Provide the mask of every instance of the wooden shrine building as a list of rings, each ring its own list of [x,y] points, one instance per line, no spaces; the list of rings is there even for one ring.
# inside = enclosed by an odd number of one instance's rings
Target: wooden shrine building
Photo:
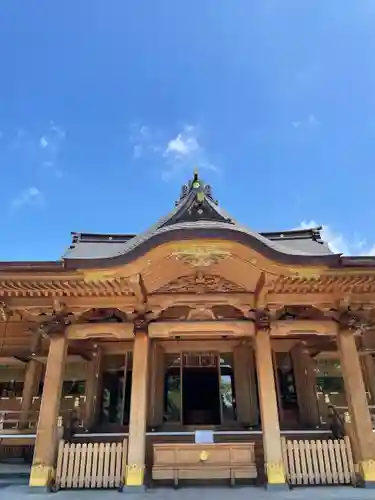
[[[46,487],[55,480],[62,487],[141,487],[152,480],[209,479],[256,479],[270,486],[284,487],[289,482],[317,483],[313,469],[319,460],[326,463],[324,482],[343,482],[352,469],[365,485],[375,484],[375,449],[372,418],[375,393],[375,314],[375,257],[348,257],[332,253],[316,228],[258,234],[243,226],[220,208],[210,188],[195,173],[170,213],[140,235],[73,233],[72,243],[61,260],[50,262],[0,262],[0,465],[6,454],[29,445],[31,462],[30,487]],[[332,438],[329,422],[333,407],[346,418],[347,437],[341,440]],[[312,452],[298,464],[290,458],[296,445]],[[59,441],[70,425],[72,436]]]

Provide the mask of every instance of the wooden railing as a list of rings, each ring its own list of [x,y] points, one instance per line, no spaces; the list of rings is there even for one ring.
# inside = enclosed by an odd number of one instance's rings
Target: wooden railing
[[[293,440],[282,438],[284,464],[287,474],[287,479],[290,484],[295,485],[344,484],[354,484],[356,479],[353,459],[350,441],[347,436],[342,439],[326,440]]]
[[[127,453],[127,441],[126,439],[121,442],[93,443],[68,443],[61,440],[59,444],[55,483],[55,489],[88,488],[121,488],[123,483],[125,472]]]
[[[35,429],[38,421],[41,401],[41,396],[33,397],[31,409],[27,412],[22,411],[22,397],[0,397],[0,431],[4,430],[27,429]],[[61,401],[59,416],[64,421],[74,409],[77,413],[82,427],[85,419],[85,410],[86,396],[64,396]]]
[[[39,415],[39,411],[31,410],[27,412],[23,412],[20,410],[0,410],[0,431],[5,430],[13,430],[17,429],[26,428],[32,429],[36,427],[38,421]]]

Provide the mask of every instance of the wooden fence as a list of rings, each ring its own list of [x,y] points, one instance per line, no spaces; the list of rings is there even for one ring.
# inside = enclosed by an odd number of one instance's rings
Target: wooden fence
[[[288,482],[293,485],[345,484],[355,484],[355,469],[349,437],[344,437],[343,439],[327,440],[293,440],[282,438],[283,456]]]
[[[127,439],[121,442],[103,443],[68,443],[61,440],[59,444],[55,483],[56,489],[86,488],[118,488],[122,485],[125,472],[127,453]]]

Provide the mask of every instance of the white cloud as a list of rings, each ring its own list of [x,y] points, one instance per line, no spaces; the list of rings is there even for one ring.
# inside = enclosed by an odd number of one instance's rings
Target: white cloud
[[[43,149],[47,147],[49,143],[45,137],[46,136],[42,136],[40,139],[39,144],[40,142],[40,147]]]
[[[349,238],[333,229],[330,225],[323,224],[321,234],[322,238],[329,246],[332,252],[347,255],[354,255],[358,256],[375,255],[375,245],[368,245],[365,239],[353,238]],[[312,220],[310,221],[302,221],[299,227],[303,229],[316,227],[320,225],[316,221]]]
[[[320,124],[320,122],[319,122],[314,114],[310,114],[308,118],[308,123],[312,126],[316,126]]]
[[[20,209],[27,205],[40,205],[43,200],[42,194],[39,189],[33,186],[28,188],[20,193],[12,200],[11,204],[11,208],[14,210]]]
[[[197,127],[190,125],[186,125],[177,135],[167,141],[163,155],[166,160],[166,164],[163,169],[162,174],[162,179],[167,181],[185,171],[190,172],[195,168],[217,172],[218,168],[209,160],[206,152],[199,140],[199,135]]]
[[[133,148],[133,159],[137,160],[143,156],[147,155],[148,152],[153,151],[155,138],[153,138],[148,127],[144,125],[134,124],[131,127],[131,133],[129,139],[131,144]]]
[[[65,131],[59,126],[55,122],[51,121],[44,129],[38,133],[32,130],[27,130],[21,127],[17,130],[10,143],[10,148],[13,156],[12,161],[16,164],[35,169],[35,168],[48,169],[49,173],[60,178],[62,170],[59,160],[66,136]]]
[[[181,130],[169,137],[164,133],[152,131],[147,125],[132,125],[131,129],[130,142],[132,145],[132,155],[134,160],[147,159],[151,158],[156,163],[161,164],[161,175],[163,180],[168,181],[185,170],[190,172],[195,168],[217,172],[218,168],[209,159],[207,153],[201,144],[197,127],[193,125],[185,125]]]
[[[313,127],[317,127],[320,125],[320,121],[317,118],[315,114],[311,114],[305,119],[292,121],[291,124],[295,129],[302,128]]]
[[[41,154],[42,155],[41,162],[42,167],[46,168],[57,177],[61,177],[63,173],[61,168],[59,165],[59,159],[62,147],[66,137],[66,132],[54,122],[51,121],[48,129],[45,134],[42,135],[39,141],[39,144],[42,151]]]
[[[174,138],[169,141],[166,148],[164,152],[164,157],[174,156],[178,157],[184,156],[188,156],[200,150],[201,149],[196,136],[194,127],[189,126],[181,133],[180,133]]]

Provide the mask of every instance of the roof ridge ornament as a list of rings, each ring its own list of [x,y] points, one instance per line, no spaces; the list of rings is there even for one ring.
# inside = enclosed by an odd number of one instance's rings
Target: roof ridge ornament
[[[190,193],[194,193],[196,199],[198,203],[202,203],[206,197],[212,202],[218,205],[218,201],[213,198],[211,185],[207,184],[199,177],[199,173],[197,167],[194,171],[193,178],[186,184],[182,186],[179,200],[174,204],[178,205],[189,196]]]

